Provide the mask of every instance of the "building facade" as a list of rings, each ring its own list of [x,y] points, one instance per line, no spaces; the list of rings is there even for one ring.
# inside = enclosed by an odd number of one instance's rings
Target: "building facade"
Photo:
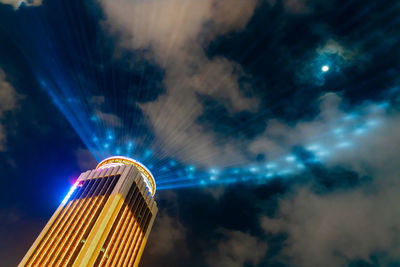
[[[18,266],[138,266],[144,248],[158,210],[154,197],[156,187],[154,178],[149,170],[142,164],[132,159],[124,157],[111,157],[100,162],[96,169],[82,173],[27,253]]]

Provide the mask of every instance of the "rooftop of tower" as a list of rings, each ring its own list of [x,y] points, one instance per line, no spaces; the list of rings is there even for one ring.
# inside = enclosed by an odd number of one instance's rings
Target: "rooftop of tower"
[[[97,165],[96,169],[102,169],[107,168],[124,165],[132,165],[136,166],[139,171],[142,175],[152,195],[153,196],[154,196],[156,189],[156,185],[154,177],[150,171],[145,165],[138,161],[134,159],[128,157],[120,156],[113,156],[107,158],[103,160]]]

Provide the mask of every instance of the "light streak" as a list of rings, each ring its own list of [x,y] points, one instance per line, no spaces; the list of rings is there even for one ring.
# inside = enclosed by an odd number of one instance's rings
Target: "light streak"
[[[70,189],[69,191],[63,200],[62,203],[64,205],[66,204],[71,196],[74,192],[79,186],[80,185],[79,181],[76,181]]]
[[[131,132],[129,128],[125,129],[125,125],[112,127],[96,109],[90,104],[84,104],[89,97],[84,91],[79,91],[68,76],[58,64],[62,62],[56,56],[56,52],[49,48],[43,56],[48,59],[53,58],[57,65],[52,60],[46,61],[50,72],[50,76],[37,75],[42,86],[75,130],[86,146],[98,160],[117,154],[140,159],[153,173],[160,190],[176,188],[214,186],[235,183],[260,183],[279,177],[295,175],[306,170],[310,163],[322,164],[339,153],[347,153],[349,146],[356,146],[359,138],[363,138],[383,123],[379,115],[391,106],[386,102],[372,103],[367,111],[360,108],[355,108],[349,113],[345,114],[322,130],[300,144],[309,155],[307,160],[290,150],[290,144],[287,152],[263,162],[256,162],[245,164],[237,164],[233,166],[194,166],[188,159],[189,164],[184,164],[175,158],[173,153],[169,155],[152,152],[153,141],[147,134],[144,138],[141,134],[147,130],[142,126]],[[336,67],[325,60],[321,69],[323,72],[336,71]],[[195,135],[192,142],[196,142]],[[43,77],[47,77],[46,81]],[[117,125],[116,121],[112,121]]]
[[[207,170],[200,168],[192,168],[191,165],[186,166],[176,165],[175,168],[186,170],[186,175],[180,175],[174,170],[169,169],[164,166],[159,169],[165,174],[157,181],[160,190],[177,189],[181,188],[225,185],[235,183],[247,183],[260,184],[268,182],[271,179],[275,179],[287,176],[288,177],[299,174],[307,169],[309,164],[323,164],[324,161],[329,159],[328,156],[335,155],[339,153],[346,153],[346,149],[357,144],[358,139],[367,134],[378,125],[380,120],[375,118],[371,119],[371,114],[367,113],[363,115],[354,113],[349,113],[339,120],[333,129],[326,133],[321,132],[320,136],[314,136],[315,143],[304,144],[304,149],[311,154],[310,158],[304,159],[295,153],[290,153],[283,157],[279,157],[270,161],[264,163],[239,166],[224,168],[213,167]]]

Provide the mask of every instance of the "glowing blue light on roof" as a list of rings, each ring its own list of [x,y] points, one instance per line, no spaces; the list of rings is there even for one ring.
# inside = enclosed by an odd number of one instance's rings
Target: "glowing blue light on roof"
[[[321,70],[324,72],[330,71],[328,70],[330,69],[328,65],[324,65],[325,66],[322,66]]]
[[[144,154],[144,158],[147,158],[152,155],[152,154],[151,150],[149,150],[147,149]]]
[[[113,140],[114,138],[110,130],[109,132],[108,130],[107,135],[107,139],[109,140]]]
[[[215,168],[211,168],[210,171],[210,173],[215,174],[219,174],[219,170]]]
[[[190,165],[186,167],[186,171],[191,172],[195,171],[195,167],[192,165]]]
[[[62,203],[64,205],[66,204],[71,196],[80,184],[79,181],[75,182],[74,184],[69,191],[63,200]]]

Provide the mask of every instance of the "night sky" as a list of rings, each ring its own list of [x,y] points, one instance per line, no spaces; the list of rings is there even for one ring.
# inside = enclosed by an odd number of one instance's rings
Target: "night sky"
[[[124,155],[140,160],[153,172],[157,183],[156,199],[159,211],[140,265],[150,267],[327,266],[400,266],[400,2],[388,0],[138,0],[0,0],[0,167],[2,171],[0,193],[0,266],[16,266],[29,248],[81,172],[95,168],[97,162],[111,155]]]

